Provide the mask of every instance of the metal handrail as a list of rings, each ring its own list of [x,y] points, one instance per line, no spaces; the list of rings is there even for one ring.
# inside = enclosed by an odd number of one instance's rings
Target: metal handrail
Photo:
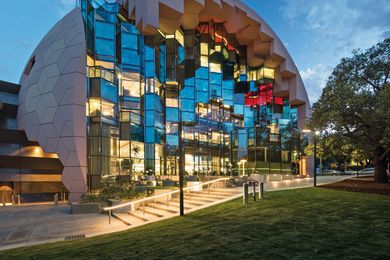
[[[113,210],[125,207],[130,206],[133,208],[134,204],[141,203],[145,203],[146,201],[153,200],[157,198],[159,198],[171,195],[180,192],[180,190],[176,190],[174,191],[173,191],[157,195],[149,197],[134,201],[132,201],[117,205],[103,208],[104,211],[108,211],[109,215],[109,223],[111,223],[111,219],[112,211]],[[189,191],[192,189],[199,187],[203,187],[205,185],[209,185],[216,182],[225,181],[225,188],[226,186],[226,181],[231,179],[228,177],[223,177],[225,178],[221,178],[214,180],[210,181],[184,188],[183,192],[188,190]]]

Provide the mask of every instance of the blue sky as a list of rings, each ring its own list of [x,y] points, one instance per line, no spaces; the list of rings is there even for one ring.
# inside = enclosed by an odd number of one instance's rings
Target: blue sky
[[[390,36],[390,0],[254,0],[243,0],[250,6],[259,13],[277,34],[286,46],[300,71],[312,103],[317,100],[328,76],[341,57],[349,56],[352,50],[359,48],[364,49]],[[16,1],[3,1],[0,11],[0,69],[0,79],[13,82],[18,82],[21,73],[28,58],[35,47],[49,29],[65,14],[75,6],[75,0],[20,0]]]

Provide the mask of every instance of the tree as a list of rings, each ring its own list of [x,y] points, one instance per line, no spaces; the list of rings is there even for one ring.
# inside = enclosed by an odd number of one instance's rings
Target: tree
[[[331,74],[320,98],[313,106],[312,121],[311,123],[314,128],[324,130],[324,135],[329,136],[349,146],[354,150],[363,152],[367,158],[372,157],[375,168],[375,182],[388,182],[386,171],[387,161],[390,150],[390,86],[389,82],[390,64],[390,38],[389,38],[364,51],[358,50],[354,51],[352,57],[348,58],[343,58]]]

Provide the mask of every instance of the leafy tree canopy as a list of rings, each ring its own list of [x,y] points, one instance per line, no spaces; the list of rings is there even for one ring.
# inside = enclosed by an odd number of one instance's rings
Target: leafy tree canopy
[[[390,86],[389,82],[390,64],[390,38],[389,38],[364,51],[358,50],[354,51],[352,57],[342,59],[330,76],[319,100],[313,105],[312,124],[314,128],[323,130],[324,137],[330,136],[342,144],[347,144],[352,150],[363,151],[366,157],[374,157],[373,162],[375,166],[375,180],[378,182],[387,182],[386,168],[387,160],[390,150]]]

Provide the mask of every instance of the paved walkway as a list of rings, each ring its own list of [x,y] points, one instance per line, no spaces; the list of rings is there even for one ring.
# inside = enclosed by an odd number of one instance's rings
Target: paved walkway
[[[128,229],[132,228],[115,219],[108,226],[108,217],[104,214],[94,214],[74,215],[70,214],[70,206],[66,205],[61,205],[57,206],[51,205],[33,205],[29,206],[0,207],[0,250],[57,241],[63,241],[68,237],[74,236],[89,237]],[[309,187],[313,186],[313,179],[297,179],[295,180],[289,180],[266,183],[265,188],[266,192],[278,190],[282,190]],[[317,181],[318,185],[340,181],[350,176],[320,176]],[[209,206],[216,204],[212,202]],[[232,198],[240,196],[240,195],[232,197]]]

